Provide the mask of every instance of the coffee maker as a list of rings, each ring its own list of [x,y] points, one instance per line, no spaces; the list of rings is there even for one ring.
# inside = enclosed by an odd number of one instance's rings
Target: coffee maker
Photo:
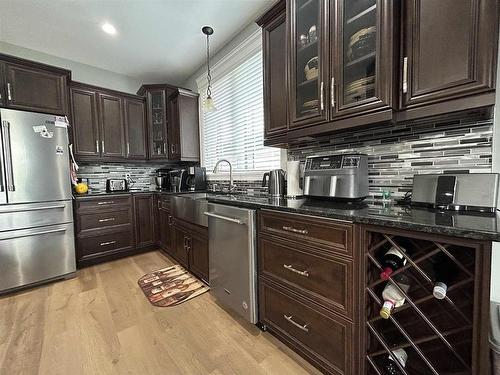
[[[170,173],[171,169],[164,168],[156,170],[155,183],[156,181],[156,188],[159,190],[165,191],[169,191],[171,190],[170,177]]]
[[[203,191],[207,189],[206,174],[206,168],[204,167],[193,166],[188,168],[188,175],[186,183],[189,191]]]
[[[169,172],[170,178],[170,191],[175,192],[186,191],[188,190],[187,181],[188,175],[188,171],[185,169],[174,169]]]

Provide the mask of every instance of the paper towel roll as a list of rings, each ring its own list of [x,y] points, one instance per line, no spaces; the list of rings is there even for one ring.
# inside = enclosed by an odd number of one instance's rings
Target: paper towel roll
[[[303,195],[303,191],[300,187],[300,180],[301,176],[300,169],[300,161],[287,161],[287,197],[298,197]]]

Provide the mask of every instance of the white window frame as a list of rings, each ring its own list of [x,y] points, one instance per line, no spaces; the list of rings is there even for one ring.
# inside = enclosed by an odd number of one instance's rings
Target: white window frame
[[[220,77],[226,74],[237,66],[262,49],[262,32],[260,28],[249,36],[237,46],[215,63],[211,69],[212,80],[216,80]],[[233,171],[233,180],[257,181],[262,179],[264,171],[256,171],[249,170],[245,171]],[[200,144],[200,160],[201,166],[205,166],[204,145],[204,126],[203,105],[202,100],[199,100],[199,118],[200,124],[199,128]],[[210,170],[207,170],[207,180],[224,180],[228,179],[228,171],[214,173]],[[199,94],[204,93],[207,88],[207,84],[206,71],[196,79]],[[280,167],[286,170],[287,153],[287,149],[281,149],[280,158]],[[217,98],[214,97],[215,106],[217,106]]]

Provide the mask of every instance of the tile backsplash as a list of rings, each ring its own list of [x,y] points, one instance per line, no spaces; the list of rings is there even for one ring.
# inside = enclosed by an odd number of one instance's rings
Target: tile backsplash
[[[493,120],[492,107],[473,111],[450,114],[442,116],[373,127],[363,130],[342,132],[289,146],[288,159],[304,161],[307,156],[352,151],[368,154],[370,195],[374,199],[381,198],[382,191],[390,191],[393,197],[400,197],[411,190],[413,175],[427,173],[468,173],[491,172],[492,153]]]
[[[148,190],[155,186],[155,182],[154,179],[156,170],[166,166],[163,164],[146,165],[138,164],[124,164],[112,163],[108,164],[84,163],[79,163],[78,178],[89,178],[89,188],[94,192],[98,192],[105,191],[106,187],[106,179],[111,178],[125,178],[126,174],[129,173],[131,178],[135,182],[128,187],[135,190]]]

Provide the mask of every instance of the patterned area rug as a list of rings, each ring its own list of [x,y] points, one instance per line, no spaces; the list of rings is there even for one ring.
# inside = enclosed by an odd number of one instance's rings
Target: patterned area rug
[[[187,301],[208,291],[209,287],[190,274],[182,267],[178,265],[172,266],[149,273],[141,277],[137,282],[152,305],[163,307],[174,306]]]

